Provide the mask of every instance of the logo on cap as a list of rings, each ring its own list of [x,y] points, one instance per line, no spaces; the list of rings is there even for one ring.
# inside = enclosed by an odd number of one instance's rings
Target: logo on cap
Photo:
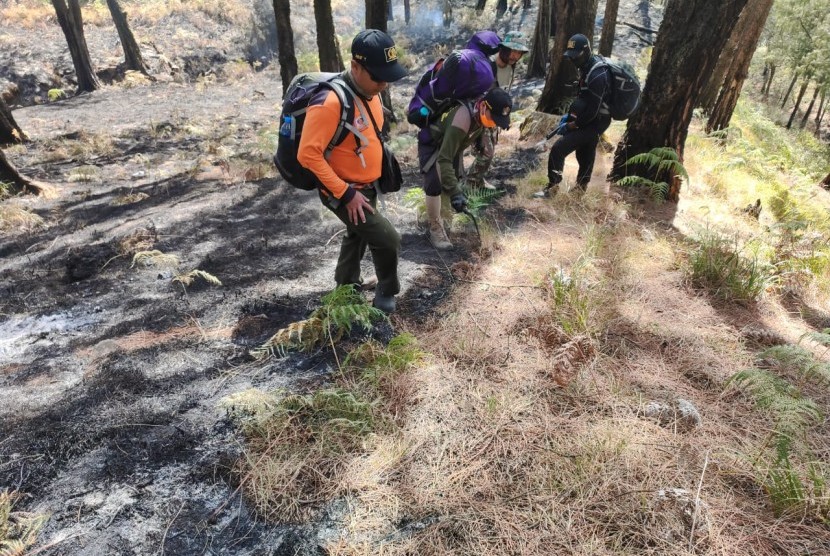
[[[573,40],[569,40],[567,46],[568,49],[572,49],[576,48],[576,41]]]
[[[502,111],[502,115],[504,116],[508,116],[509,115],[511,110],[509,106],[505,106]]]
[[[389,63],[397,60],[398,56],[397,55],[397,51],[395,45],[384,49],[385,54],[386,58],[386,62]]]

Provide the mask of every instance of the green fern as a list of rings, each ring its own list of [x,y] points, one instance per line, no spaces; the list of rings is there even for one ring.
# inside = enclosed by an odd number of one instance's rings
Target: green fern
[[[830,348],[830,328],[824,328],[821,332],[817,332],[813,331],[806,333],[804,336],[826,347]]]
[[[780,345],[768,348],[760,354],[761,358],[782,372],[796,372],[803,380],[816,381],[830,386],[830,369],[826,363],[816,360],[812,353],[803,347],[792,345]]]
[[[773,432],[773,439],[776,450],[778,461],[783,461],[789,458],[790,450],[795,439],[803,436],[808,426],[812,423],[822,419],[822,414],[817,405],[811,400],[804,398],[798,390],[788,382],[770,371],[754,368],[750,368],[739,372],[729,379],[728,384],[734,383],[750,393],[759,407],[770,411],[776,422]]]
[[[409,334],[403,334],[393,338],[385,348],[378,342],[371,340],[361,345],[350,353],[344,363],[344,367],[359,369],[361,380],[376,388],[384,378],[398,375],[414,364],[421,360],[424,355],[419,348],[416,338]]]
[[[689,176],[676,151],[669,147],[656,147],[647,152],[634,155],[625,162],[626,166],[632,165],[646,168],[652,172],[652,176],[631,175],[621,178],[617,183],[621,186],[627,186],[648,187],[654,200],[661,200],[666,198],[669,192],[669,186],[668,181],[675,176],[680,176],[688,182]],[[660,177],[667,178],[661,180]]]
[[[386,317],[383,312],[367,304],[361,293],[352,286],[345,285],[337,288],[322,298],[322,306],[314,311],[308,318],[280,330],[261,346],[251,351],[253,357],[260,359],[273,355],[282,357],[291,349],[309,351],[324,343],[337,341],[350,332],[356,324],[367,330],[371,329],[372,323]]]
[[[475,216],[479,216],[482,211],[495,203],[495,201],[507,192],[503,189],[497,189],[495,190],[483,188],[465,189],[465,194],[467,198],[468,211]]]

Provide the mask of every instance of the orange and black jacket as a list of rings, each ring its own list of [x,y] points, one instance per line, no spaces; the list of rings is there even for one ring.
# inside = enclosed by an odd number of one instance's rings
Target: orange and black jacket
[[[323,194],[330,194],[347,204],[354,196],[356,191],[378,179],[381,174],[382,146],[366,110],[370,110],[378,127],[382,129],[384,118],[379,94],[368,100],[360,96],[352,100],[356,103],[352,125],[364,135],[365,143],[351,132],[326,155],[326,151],[338,127],[341,113],[341,104],[336,93],[330,90],[324,90],[310,101],[305,120],[297,157],[300,164],[315,174],[324,186]],[[342,76],[351,89],[357,92],[347,70]]]

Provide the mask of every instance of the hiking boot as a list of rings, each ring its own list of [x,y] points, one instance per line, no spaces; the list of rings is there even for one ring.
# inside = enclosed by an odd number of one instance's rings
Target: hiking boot
[[[455,247],[450,241],[447,236],[443,226],[440,223],[435,225],[431,224],[428,233],[428,238],[433,247],[439,250],[451,250]]]
[[[499,189],[499,188],[486,180],[482,180],[482,187],[485,189],[494,191]]]
[[[532,197],[538,199],[543,199],[550,198],[554,196],[558,193],[558,184],[548,184],[544,189],[533,194]]]
[[[586,183],[577,183],[571,190],[572,193],[580,197],[584,195],[587,191],[588,184]]]
[[[394,312],[396,308],[396,301],[395,296],[385,296],[381,294],[377,294],[374,299],[372,303],[373,307],[377,308],[387,314],[390,314]]]

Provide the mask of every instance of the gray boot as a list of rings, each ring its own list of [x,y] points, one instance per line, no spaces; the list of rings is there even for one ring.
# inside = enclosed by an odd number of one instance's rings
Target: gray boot
[[[550,198],[556,196],[559,189],[559,185],[555,184],[549,183],[544,189],[533,194],[533,198],[540,199]]]

